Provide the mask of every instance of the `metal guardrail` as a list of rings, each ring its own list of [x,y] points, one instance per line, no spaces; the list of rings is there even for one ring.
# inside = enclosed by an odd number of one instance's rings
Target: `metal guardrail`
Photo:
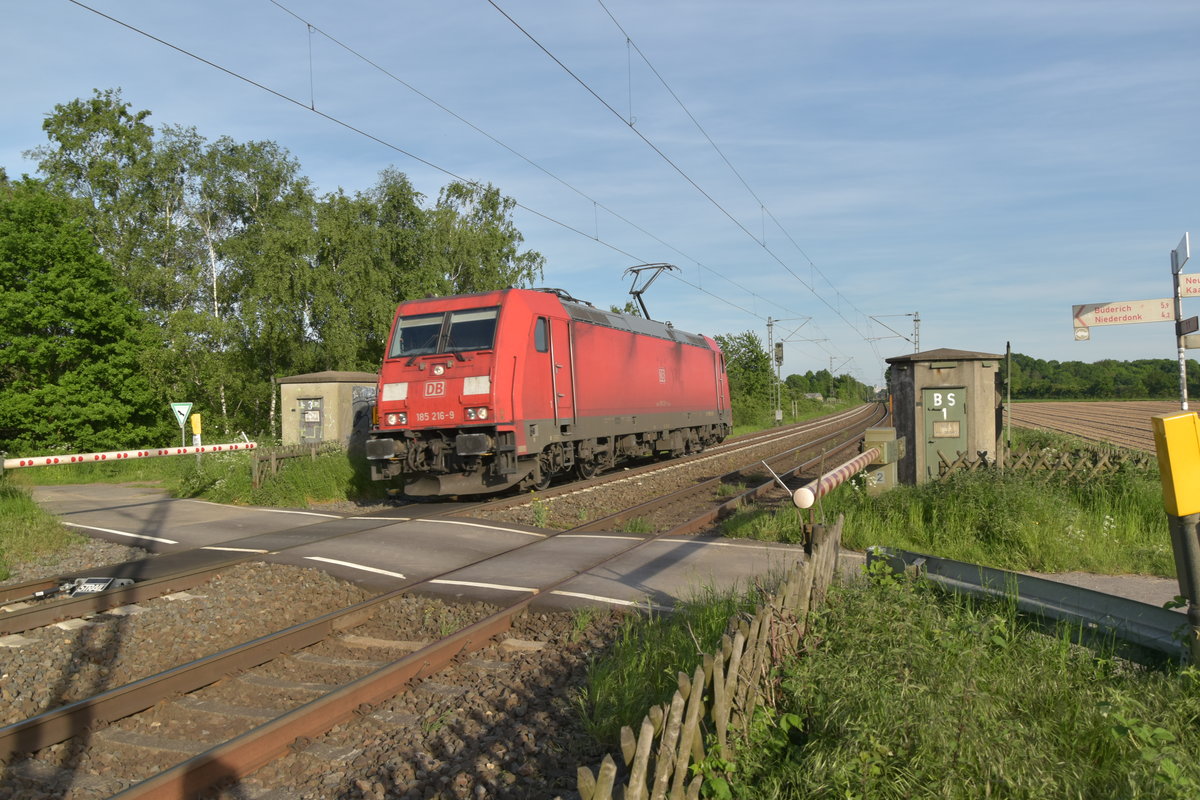
[[[1049,620],[1059,621],[1078,627],[1083,635],[1106,637],[1181,661],[1187,657],[1186,639],[1188,620],[1185,614],[1113,595],[1023,574],[896,549],[875,546],[868,549],[867,562],[885,561],[898,573],[914,569],[924,578],[953,591],[994,598],[1014,597],[1018,610]]]

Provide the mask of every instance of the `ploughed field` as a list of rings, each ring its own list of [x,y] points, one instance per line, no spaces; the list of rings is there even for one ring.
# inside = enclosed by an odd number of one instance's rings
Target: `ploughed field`
[[[1157,415],[1174,413],[1180,410],[1179,403],[1171,401],[1136,401],[1132,402],[1025,402],[1011,404],[1011,421],[1014,426],[1056,431],[1069,434],[1085,439],[1153,453],[1155,449],[1151,418]]]

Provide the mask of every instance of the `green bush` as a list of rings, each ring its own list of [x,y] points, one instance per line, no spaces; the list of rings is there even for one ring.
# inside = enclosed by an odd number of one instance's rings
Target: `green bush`
[[[1014,604],[947,598],[926,584],[886,579],[875,584],[835,587],[808,638],[817,647],[778,669],[781,689],[777,706],[759,717],[751,740],[736,753],[732,796],[768,800],[787,798],[1124,798],[1189,799],[1200,796],[1200,767],[1193,755],[1200,750],[1200,673],[1195,668],[1158,670],[1140,668],[1071,643],[1069,630],[1050,637],[1017,616]],[[778,735],[782,719],[790,720],[788,736]]]

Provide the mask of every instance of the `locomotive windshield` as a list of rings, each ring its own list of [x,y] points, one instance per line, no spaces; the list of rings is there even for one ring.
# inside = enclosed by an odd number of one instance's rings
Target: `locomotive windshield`
[[[459,310],[402,317],[396,329],[388,354],[388,358],[492,349],[494,341],[499,307]]]

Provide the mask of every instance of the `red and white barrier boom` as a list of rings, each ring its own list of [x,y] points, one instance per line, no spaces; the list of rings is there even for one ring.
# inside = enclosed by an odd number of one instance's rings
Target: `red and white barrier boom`
[[[3,465],[4,470],[25,467],[105,462],[112,460],[137,459],[168,456],[252,450],[257,447],[257,442],[246,442],[188,447],[154,448],[96,453],[76,454],[19,458],[4,458]]]
[[[877,448],[870,448],[853,459],[830,471],[821,476],[816,480],[796,490],[793,495],[793,501],[798,508],[804,509],[811,508],[817,499],[825,495],[858,472],[876,461],[881,456],[881,451]]]

